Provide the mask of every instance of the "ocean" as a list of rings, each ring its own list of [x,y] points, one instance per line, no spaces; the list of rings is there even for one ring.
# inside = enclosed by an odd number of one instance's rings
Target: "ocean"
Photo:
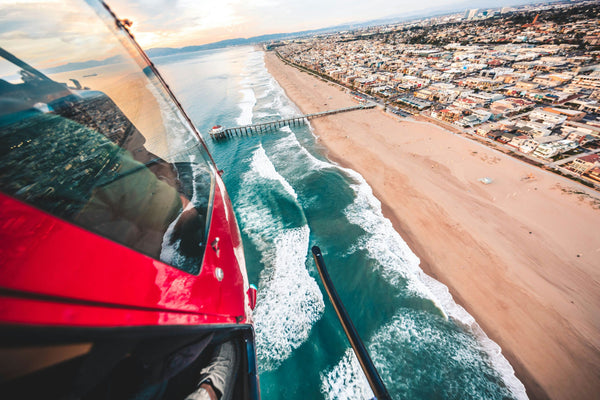
[[[208,130],[218,124],[229,127],[289,117],[302,114],[264,67],[264,52],[250,47],[230,48],[162,57],[153,60],[203,136],[227,186],[242,233],[249,280],[258,286],[258,302],[254,313],[261,392],[263,399],[367,399],[373,396],[322,286],[310,252],[312,245],[320,246],[336,288],[369,351],[392,397],[396,399],[526,399],[525,389],[495,343],[488,339],[470,315],[454,302],[446,287],[422,272],[418,258],[382,214],[381,205],[361,175],[327,160],[310,126],[286,127],[261,135],[215,142],[209,139]]]

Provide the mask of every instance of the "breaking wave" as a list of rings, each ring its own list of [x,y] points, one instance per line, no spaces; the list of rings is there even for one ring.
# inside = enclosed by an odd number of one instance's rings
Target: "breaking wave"
[[[244,174],[242,184],[243,188],[237,208],[246,233],[261,252],[261,261],[264,267],[260,275],[257,305],[254,314],[256,334],[257,355],[260,367],[263,371],[275,369],[297,348],[308,339],[314,323],[320,319],[324,310],[324,301],[318,285],[308,272],[305,265],[308,253],[310,232],[303,214],[296,202],[297,195],[291,185],[278,173],[261,145],[253,153],[249,171]]]
[[[403,310],[371,338],[369,348],[382,376],[397,376],[402,367],[410,368],[418,359],[403,364],[397,356],[408,349],[400,348],[404,342],[412,345],[409,351],[414,351],[415,346],[427,349],[428,358],[435,354],[453,361],[449,365],[465,371],[485,370],[486,364],[482,361],[487,358],[508,389],[506,396],[513,396],[518,399],[527,399],[524,386],[515,376],[513,368],[504,357],[499,346],[485,335],[472,316],[454,301],[446,286],[424,273],[419,266],[420,261],[392,226],[391,221],[383,216],[380,203],[362,176],[351,170],[343,169],[357,183],[351,184],[356,194],[355,201],[343,211],[350,222],[361,227],[367,233],[356,242],[355,249],[365,249],[371,258],[377,260],[378,272],[395,287],[406,290],[408,294],[431,300],[440,311],[441,317],[426,311]],[[353,368],[359,365],[347,360],[346,355],[333,370],[323,375],[323,385],[331,386],[342,385],[339,381],[363,374]],[[462,381],[465,387],[472,385],[481,385],[471,392],[465,391],[458,398],[469,398],[468,393],[480,393],[497,388],[497,383],[486,387],[486,381]],[[406,393],[412,387],[421,387],[412,380],[412,385],[394,388],[397,393]],[[386,359],[395,363],[386,363]],[[438,325],[439,329],[431,328]],[[395,383],[390,382],[393,388]]]

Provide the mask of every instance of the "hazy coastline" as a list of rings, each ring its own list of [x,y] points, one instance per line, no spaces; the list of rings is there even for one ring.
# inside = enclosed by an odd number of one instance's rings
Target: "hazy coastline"
[[[600,223],[597,193],[553,175],[549,174],[430,124],[396,120],[376,109],[335,115],[311,122],[320,142],[327,150],[329,158],[360,173],[369,183],[380,200],[385,214],[421,260],[421,268],[449,287],[454,298],[474,316],[490,338],[497,342],[525,385],[530,398],[592,398],[600,388],[600,341],[598,337],[600,296],[596,290],[599,277],[597,258],[600,251],[600,239],[578,228],[584,224]],[[355,104],[351,97],[335,86],[285,65],[272,53],[266,53],[265,61],[269,71],[303,112],[313,112]],[[494,180],[490,185],[482,185],[477,179],[488,176]]]

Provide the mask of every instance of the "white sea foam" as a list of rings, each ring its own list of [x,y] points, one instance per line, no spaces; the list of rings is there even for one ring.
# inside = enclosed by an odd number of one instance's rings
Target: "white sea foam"
[[[241,89],[242,99],[238,105],[241,110],[241,115],[236,119],[237,125],[247,125],[252,124],[253,112],[253,108],[256,103],[256,98],[254,92],[251,88]]]
[[[343,357],[335,367],[326,373],[321,373],[321,390],[326,400],[341,400],[372,399],[374,395],[353,351],[349,347],[346,351]]]
[[[278,114],[269,113],[265,112],[259,112],[255,113],[254,117],[259,120],[265,118],[269,118],[274,119]]]
[[[324,301],[317,283],[309,274],[305,266],[309,243],[309,230],[307,225],[300,228],[287,229],[280,232],[275,239],[272,247],[273,251],[264,251],[262,260],[266,267],[261,273],[257,303],[254,314],[255,320],[257,354],[262,371],[276,368],[297,348],[308,339],[312,327],[322,316],[324,309]]]
[[[270,75],[266,69],[262,72],[264,72],[263,79],[260,80],[263,85],[264,90],[260,98],[272,98],[275,93],[280,94],[276,92],[281,89],[277,84],[276,80]],[[265,107],[270,107],[275,104],[272,102],[266,104]]]
[[[494,368],[500,375],[508,388],[517,400],[528,399],[525,388],[522,382],[515,376],[515,372],[512,366],[504,356],[501,347],[487,336],[472,316],[461,306],[455,302],[447,287],[440,282],[422,272],[421,278],[441,302],[448,315],[476,337],[482,348],[488,356]]]
[[[305,265],[308,251],[310,231],[307,225],[295,228],[286,228],[280,219],[286,216],[274,215],[268,203],[260,195],[260,191],[269,190],[273,183],[280,185],[281,189],[292,198],[298,197],[291,186],[277,171],[260,145],[253,154],[249,171],[242,176],[242,191],[237,207],[245,232],[261,252],[261,262],[265,265],[260,277],[257,305],[254,311],[257,351],[260,368],[265,371],[275,369],[298,347],[307,340],[314,323],[320,319],[324,310],[324,301],[316,281],[310,276]]]
[[[372,359],[381,376],[387,378],[386,385],[395,392],[403,393],[405,397],[412,398],[419,385],[431,380],[437,384],[441,384],[446,394],[439,397],[457,396],[469,398],[476,398],[486,391],[495,392],[499,389],[481,370],[484,366],[479,351],[484,351],[480,342],[475,346],[473,338],[458,330],[445,327],[441,321],[434,322],[435,316],[426,312],[409,309],[403,309],[386,324],[377,330],[369,341],[368,348]],[[363,399],[372,398],[366,379],[351,349],[347,349],[346,353],[332,369],[321,373],[321,390],[328,399]],[[508,384],[507,389],[516,399],[527,399],[524,388]],[[425,368],[411,368],[423,357],[428,357],[433,365]],[[435,364],[441,360],[445,363],[450,362],[445,369],[433,372],[436,368]],[[444,373],[449,377],[450,381],[444,380]],[[504,397],[502,393],[496,393],[498,397]]]
[[[359,240],[356,246],[367,250],[371,257],[377,260],[380,266],[380,272],[385,279],[395,286],[405,284],[408,290],[419,296],[432,300],[443,313],[473,333],[489,357],[496,371],[498,371],[514,396],[519,399],[527,399],[523,384],[517,379],[511,366],[501,353],[500,347],[487,337],[471,315],[462,307],[455,302],[446,286],[424,273],[419,266],[420,261],[392,226],[391,221],[383,216],[380,202],[373,194],[371,189],[362,176],[354,171],[344,169],[357,183],[350,186],[355,190],[356,199],[344,212],[349,221],[362,227],[369,234]]]
[[[314,156],[303,146],[299,142],[297,138],[293,133],[278,140],[273,146],[274,152],[274,156],[282,160],[285,158],[294,157],[294,159],[302,159],[302,164],[306,166],[297,172],[302,176],[312,173],[316,170],[336,168],[340,168],[337,165],[324,161],[318,159]]]
[[[272,94],[274,100],[271,107],[276,110],[282,118],[289,118],[300,115],[302,114],[300,110],[296,107],[294,103],[290,102],[287,98],[283,90],[275,80],[274,87]]]
[[[257,74],[260,79],[260,83],[266,87],[265,94],[260,98],[270,96],[273,100],[262,107],[266,108],[271,108],[276,110],[282,118],[288,118],[302,114],[299,108],[291,101],[287,97],[284,90],[274,78],[267,71],[264,61],[264,52],[255,52],[260,59],[256,66],[260,65],[260,72]]]
[[[356,195],[354,202],[343,211],[348,220],[364,229],[368,234],[359,239],[358,246],[368,251],[369,255],[378,262],[381,274],[388,282],[397,287],[405,286],[415,294],[432,300],[439,307],[441,312],[445,312],[444,308],[434,294],[424,283],[421,279],[422,271],[419,267],[420,260],[410,249],[406,243],[394,229],[390,220],[384,217],[381,210],[381,203],[373,194],[371,189],[362,176],[354,171],[344,170],[358,183],[350,185],[355,191]]]
[[[261,177],[267,179],[271,179],[279,182],[288,193],[295,199],[297,199],[297,195],[293,188],[275,169],[274,165],[269,159],[262,145],[260,145],[254,153],[252,159],[251,166],[252,170]]]

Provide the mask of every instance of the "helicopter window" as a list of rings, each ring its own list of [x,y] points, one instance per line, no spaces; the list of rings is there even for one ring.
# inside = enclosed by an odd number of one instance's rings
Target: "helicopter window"
[[[2,76],[2,80],[0,82],[0,90],[9,84],[20,84],[24,83],[27,78],[27,74],[17,66],[13,64],[2,58],[0,58],[0,75]]]
[[[104,24],[85,3],[67,1],[70,7],[53,7],[51,14],[64,13],[62,20],[68,20],[76,12],[78,22],[71,25],[38,24],[34,13],[27,14],[22,22],[30,35],[15,35],[2,43],[8,47],[0,49],[0,190],[21,200],[152,257],[190,273],[198,273],[202,261],[209,224],[210,205],[214,189],[214,168],[200,140],[183,117],[156,75],[130,42],[127,35]],[[67,27],[70,40],[62,40]],[[20,53],[13,53],[7,48],[18,48]]]

